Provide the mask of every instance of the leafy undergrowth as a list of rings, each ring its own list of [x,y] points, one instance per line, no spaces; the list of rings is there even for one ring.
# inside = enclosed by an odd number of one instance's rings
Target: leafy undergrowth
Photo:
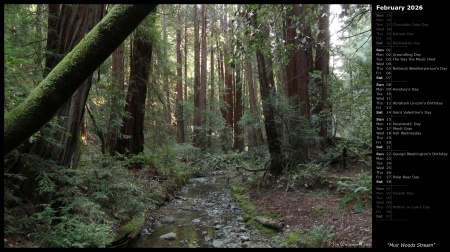
[[[4,243],[6,247],[106,247],[111,243],[119,229],[137,215],[147,217],[166,201],[170,199],[189,179],[211,169],[227,171],[233,194],[245,212],[246,225],[258,228],[269,237],[275,234],[280,235],[276,230],[260,224],[253,219],[258,217],[283,223],[282,237],[275,246],[282,247],[321,247],[352,246],[371,247],[371,184],[370,167],[365,167],[357,162],[349,163],[348,169],[330,166],[327,162],[312,162],[287,168],[282,175],[268,184],[265,178],[265,169],[268,163],[268,155],[265,151],[221,154],[202,153],[196,148],[189,145],[176,145],[164,146],[153,151],[130,157],[120,156],[85,155],[82,160],[78,169],[69,169],[55,165],[48,161],[25,156],[23,161],[31,163],[39,173],[40,182],[38,192],[54,200],[41,204],[34,204],[17,194],[12,184],[5,183]],[[15,175],[17,180],[24,179],[20,176]],[[13,175],[5,173],[5,178]],[[142,169],[129,168],[138,166]]]
[[[178,189],[188,181],[188,179],[199,174],[201,170],[195,167],[190,167],[189,162],[181,162],[182,156],[190,156],[194,161],[197,150],[191,146],[165,146],[154,151],[130,157],[120,156],[113,157],[98,155],[87,155],[83,157],[78,169],[70,169],[58,166],[47,160],[26,156],[22,157],[24,162],[33,163],[35,169],[39,174],[39,195],[45,195],[51,200],[43,204],[34,204],[17,194],[14,184],[5,183],[4,247],[56,247],[60,248],[71,247],[77,248],[94,247],[107,247],[113,240],[118,230],[136,215],[147,217],[156,209],[175,194]],[[23,180],[22,176],[5,174],[5,177],[14,176]],[[138,163],[141,169],[132,168]]]
[[[282,175],[268,183],[264,178],[264,168],[267,164],[267,159],[245,159],[246,154],[242,154],[240,158],[234,157],[230,159],[239,161],[229,161],[228,170],[235,198],[241,202],[241,206],[246,212],[246,220],[248,225],[254,225],[253,217],[261,215],[284,223],[283,233],[279,234],[282,238],[277,243],[275,247],[372,247],[372,242],[371,175],[371,167],[355,160],[349,161],[346,169],[329,163],[313,162],[286,169]]]

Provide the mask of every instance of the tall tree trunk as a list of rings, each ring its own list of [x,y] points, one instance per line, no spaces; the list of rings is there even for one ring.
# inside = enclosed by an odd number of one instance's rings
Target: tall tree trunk
[[[184,129],[183,112],[183,103],[182,105],[183,97],[182,72],[182,65],[181,42],[181,25],[182,25],[180,4],[177,7],[177,17],[178,23],[176,37],[177,66],[177,93],[176,100],[177,108],[176,106],[177,129],[177,143],[184,143],[185,141]]]
[[[130,113],[131,117],[124,118],[123,130],[122,135],[127,135],[132,137],[130,138],[122,138],[122,144],[121,148],[122,154],[137,154],[143,152],[144,148],[144,127],[145,105],[147,90],[147,85],[149,85],[150,65],[152,57],[152,41],[146,33],[144,27],[138,27],[132,42],[132,49],[131,53],[132,57],[130,71],[130,81],[127,94],[127,103],[124,110]],[[151,19],[150,25],[154,23],[154,17],[152,13],[148,18]],[[135,168],[141,168],[138,164]],[[142,26],[149,25],[144,23]]]
[[[330,6],[327,4],[322,4],[320,17],[318,23],[319,33],[317,39],[315,66],[315,70],[321,71],[321,79],[319,83],[319,90],[321,90],[321,98],[318,105],[318,112],[320,116],[320,130],[319,134],[322,139],[322,148],[324,148],[328,134],[329,111],[328,92],[327,80],[329,73],[329,51],[330,39],[329,24]]]
[[[242,104],[242,86],[241,73],[240,68],[241,62],[237,62],[236,65],[236,74],[235,95],[234,120],[234,148],[238,150],[239,151],[243,151],[245,146],[244,139],[241,135],[242,130],[238,123],[242,116],[243,111]]]
[[[200,147],[201,145],[200,127],[202,127],[202,123],[201,119],[202,117],[200,107],[200,94],[201,90],[200,73],[200,43],[199,34],[198,11],[198,5],[194,3],[194,16],[193,14],[194,20],[194,131],[193,142],[195,147]]]
[[[234,119],[233,123],[234,131],[234,149],[240,151],[241,153],[244,149],[244,139],[241,135],[241,128],[238,124],[239,120],[241,119],[243,110],[242,107],[242,89],[241,70],[240,72],[241,67],[241,63],[240,59],[237,59],[235,64],[236,68],[235,85],[235,90],[234,95],[235,93]],[[240,45],[238,42],[237,46],[239,49]]]
[[[301,34],[299,34],[296,41],[300,46],[298,53],[296,64],[296,73],[299,77],[299,82],[297,86],[297,91],[296,93],[299,98],[300,108],[300,114],[310,120],[310,102],[308,86],[309,78],[309,73],[312,69],[312,50],[311,33],[311,29],[309,25],[305,21],[305,25],[303,26]],[[294,9],[294,15],[299,16],[306,14],[307,10],[305,5],[300,6],[295,4]]]
[[[268,147],[271,158],[271,161],[269,169],[270,174],[276,177],[280,175],[283,171],[284,165],[283,166],[284,161],[282,156],[281,147],[281,142],[278,136],[275,119],[275,113],[276,109],[273,102],[269,99],[276,93],[275,88],[271,58],[265,56],[259,47],[256,50],[256,54],[258,66],[258,70],[260,81],[260,89],[263,106],[264,122],[266,131]],[[256,30],[259,26],[259,30],[256,34],[261,41],[265,41],[265,47],[269,46],[265,40],[269,35],[269,29],[267,25],[257,21],[257,13],[255,13],[252,18],[252,24]]]
[[[222,115],[222,117],[226,122],[226,115],[225,96],[225,77],[224,79],[225,73],[224,75],[223,49],[219,47],[218,41],[216,45],[219,51],[217,52],[219,53],[217,61],[218,65],[219,87],[219,91],[220,107],[220,111]]]
[[[226,119],[227,125],[231,128],[233,128],[233,114],[234,104],[233,99],[234,97],[232,68],[226,61],[224,65],[225,69],[224,76],[225,74],[225,86],[224,93],[225,91],[226,113]],[[225,48],[224,57],[231,57],[232,53],[232,50],[230,46],[231,30],[231,24],[229,24],[228,17],[227,15],[224,15],[225,22],[224,20],[225,37]]]
[[[205,149],[206,145],[206,115],[205,111],[206,107],[206,94],[207,72],[207,12],[206,5],[202,3],[202,31],[201,38],[202,36],[201,55],[201,71],[200,90],[199,105],[200,123],[201,128],[200,129],[200,147]]]
[[[223,8],[223,17],[221,21],[221,26],[224,37],[222,64],[223,70],[224,79],[223,94],[223,102],[222,104],[223,114],[226,124],[223,131],[221,135],[222,141],[223,149],[226,153],[230,148],[233,148],[233,90],[233,79],[232,70],[229,64],[230,63],[225,60],[231,58],[230,38],[231,32],[229,31],[230,27],[228,19],[228,15],[226,10],[228,6],[224,5]]]
[[[288,59],[289,61],[286,67],[286,72],[287,70],[286,76],[287,80],[286,85],[286,93],[288,97],[293,97],[297,95],[297,87],[299,86],[299,82],[300,76],[299,76],[296,68],[297,66],[297,61],[298,53],[299,49],[297,48],[296,41],[296,35],[297,35],[296,31],[297,27],[293,21],[293,17],[297,15],[300,7],[296,4],[294,4],[291,11],[287,14],[286,25],[286,43],[289,48]],[[298,59],[299,61],[304,59]]]
[[[125,81],[124,72],[124,44],[122,43],[112,54],[112,74],[114,78],[110,100],[111,105],[109,118],[108,131],[108,149],[111,155],[114,155],[114,153],[117,148],[117,140],[120,134],[122,120],[121,116],[123,108],[123,106],[121,102],[124,98],[124,79]]]
[[[252,118],[259,121],[260,114],[257,103],[257,99],[254,85],[253,80],[253,74],[251,60],[249,54],[245,60],[246,70],[245,68],[246,77],[246,81],[248,86],[249,100],[250,113]],[[253,127],[250,133],[254,140],[254,146],[258,146],[264,143],[264,140],[261,128],[259,127]],[[245,33],[244,38],[244,43],[247,48],[249,45],[249,35]]]
[[[187,69],[188,64],[187,59],[188,50],[187,43],[188,36],[187,32],[188,22],[188,15],[185,15],[184,30],[184,74],[185,85],[184,86],[184,101],[188,101],[188,95],[187,88],[188,84]],[[186,9],[185,13],[187,13],[187,12],[189,5],[185,5]],[[186,128],[185,131],[185,135],[186,133],[186,132],[191,132],[189,128],[189,131]],[[188,126],[185,122],[184,125],[185,127]]]
[[[170,96],[169,77],[168,70],[164,76],[165,80],[164,81],[164,89],[166,96],[166,100],[167,116],[166,121],[167,119],[167,127],[170,128],[172,127],[172,118],[171,111]],[[166,18],[165,14],[162,16],[163,22],[162,21],[163,27],[163,33],[164,41],[168,41]],[[168,58],[167,46],[165,46],[163,50],[164,50],[163,54],[166,59]]]
[[[48,75],[32,92],[24,101],[12,110],[5,114],[4,119],[4,156],[28,139],[53,117],[57,111],[74,93],[81,85],[85,79],[87,79],[103,61],[107,59],[111,54],[126,38],[147,15],[150,11],[154,9],[156,5],[115,5],[104,20],[97,25],[93,30],[86,35],[85,39],[70,52]]]
[[[214,52],[212,38],[213,34],[213,30],[211,27],[211,37],[210,42],[211,40],[210,69],[210,97],[209,101],[210,105],[209,108],[211,112],[215,110],[215,87],[214,89],[215,82],[215,78],[214,73],[215,75],[214,68]],[[207,143],[207,147],[210,148],[212,147],[212,128],[211,117],[209,117],[208,138]]]
[[[209,38],[210,44],[210,87],[209,110],[214,113],[215,107],[215,72],[214,65],[215,67],[214,54],[214,42],[213,38],[215,31],[215,27],[214,22],[210,23],[210,40]],[[212,122],[215,117],[215,114],[210,113],[208,117],[208,121],[207,142],[207,148],[211,148],[212,146],[212,134],[213,124]],[[216,11],[212,11],[214,12],[211,12],[211,19],[214,20],[216,19]]]
[[[35,26],[38,39],[41,39],[42,35],[43,37],[42,30],[42,18],[44,10],[44,4],[37,4],[36,7],[36,24]],[[43,60],[42,55],[43,50],[42,49],[42,44],[41,42],[37,42],[36,55],[36,64],[37,68],[41,69]]]
[[[90,75],[81,85],[64,105],[55,113],[57,126],[56,128],[49,123],[42,128],[42,137],[32,144],[30,148],[29,153],[44,159],[54,160],[56,165],[71,167],[77,167],[79,155],[77,155],[81,129],[85,110],[84,109],[92,81],[92,75]],[[67,55],[102,18],[104,7],[103,5],[62,5],[58,20],[49,20],[51,25],[56,25],[56,27],[49,27],[49,39],[56,39],[55,34],[53,29],[58,28],[56,37],[60,38],[57,43],[51,42],[47,43],[47,51],[51,52],[48,56],[48,61],[46,64],[47,71],[54,68],[59,63],[58,59],[50,55]],[[38,174],[30,170],[26,171],[22,171],[25,167],[19,166],[18,171],[27,173],[27,178],[21,186],[21,190],[24,195],[31,196],[38,183],[37,178]],[[50,9],[52,13],[56,15],[58,7],[52,6]],[[47,141],[49,137],[53,141]]]
[[[61,4],[49,4],[48,6],[47,39],[45,59],[45,67],[43,77],[45,78],[51,71],[60,61],[62,59],[62,55],[57,53],[58,47],[58,41],[60,26],[59,28],[61,22],[59,22],[60,18],[60,14]]]
[[[59,165],[77,167],[78,155],[75,155],[79,141],[81,126],[84,114],[84,109],[92,81],[92,74],[83,83],[66,103],[57,111],[56,116],[60,118],[59,126],[65,130],[53,131],[51,137],[54,141],[60,143],[55,145],[42,138],[33,144],[29,153],[45,158],[52,159]],[[57,54],[66,55],[78,44],[88,31],[92,29],[102,18],[104,7],[103,5],[63,5],[61,9],[61,15],[58,21],[57,27],[59,27],[58,35],[59,41],[56,45],[56,48],[47,48]],[[54,68],[58,62],[50,59],[55,65],[46,65],[50,68]]]

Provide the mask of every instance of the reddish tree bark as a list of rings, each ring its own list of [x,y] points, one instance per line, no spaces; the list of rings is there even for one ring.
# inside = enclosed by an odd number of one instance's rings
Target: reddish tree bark
[[[56,113],[58,128],[56,128],[49,123],[42,127],[43,137],[40,138],[30,146],[29,153],[44,159],[49,159],[54,161],[58,165],[70,167],[77,167],[79,154],[77,154],[81,130],[85,109],[84,109],[92,81],[92,74],[78,89],[72,96]],[[46,52],[52,52],[46,54],[46,67],[44,74],[46,75],[60,62],[62,58],[72,50],[82,39],[100,20],[103,17],[104,5],[62,5],[61,7],[56,5],[49,5],[49,10],[48,35]],[[20,182],[20,190],[24,196],[30,196],[34,194],[38,184],[37,173],[31,169],[18,165],[15,169],[27,177],[27,179]],[[52,138],[52,142],[48,141],[47,138]]]
[[[144,136],[143,131],[144,127],[145,105],[147,91],[147,87],[149,80],[150,68],[150,64],[152,56],[152,43],[146,34],[138,28],[132,41],[130,78],[127,96],[127,103],[124,110],[130,113],[132,117],[125,118],[122,131],[122,135],[127,135],[131,137],[127,138],[122,138],[119,152],[123,154],[137,154],[143,152],[144,148]]]

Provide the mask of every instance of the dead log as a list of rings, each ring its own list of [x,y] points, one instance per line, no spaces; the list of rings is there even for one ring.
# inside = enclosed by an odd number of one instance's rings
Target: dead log
[[[107,247],[111,248],[122,247],[126,247],[128,244],[130,239],[135,238],[140,232],[144,226],[146,221],[145,217],[139,216],[135,216],[132,220],[125,225],[123,226],[117,231],[116,236],[112,243],[107,246]]]
[[[276,230],[281,230],[284,226],[285,225],[281,222],[279,222],[262,218],[260,217],[255,217],[254,220],[259,223],[263,225],[264,226],[271,228],[278,229]]]

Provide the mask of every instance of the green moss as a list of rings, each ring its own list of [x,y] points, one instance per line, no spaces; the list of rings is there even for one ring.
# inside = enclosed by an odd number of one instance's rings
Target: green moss
[[[145,218],[140,216],[135,216],[132,220],[125,225],[120,228],[113,242],[121,239],[125,237],[126,236],[131,237],[133,238],[137,236],[142,229],[145,224]]]
[[[258,223],[257,222],[257,226],[256,227],[260,230],[260,234],[266,237],[271,237],[277,234],[278,232],[277,230],[272,228],[266,227]]]
[[[265,226],[255,221],[254,222],[254,218],[258,216],[267,219],[276,219],[279,215],[275,213],[267,211],[262,210],[256,207],[251,201],[249,196],[245,194],[245,190],[241,187],[237,185],[231,185],[231,188],[234,199],[238,201],[241,207],[245,214],[244,217],[244,221],[247,227],[253,227],[257,228],[260,232],[260,234],[266,237],[271,237],[275,235],[278,231],[278,230],[271,228]]]
[[[324,215],[325,211],[326,213],[326,208],[323,206],[319,204],[314,207],[313,215],[316,217],[318,217]]]
[[[288,234],[286,238],[286,245],[289,247],[297,247],[297,245],[299,238],[300,234],[297,232],[292,232]]]

